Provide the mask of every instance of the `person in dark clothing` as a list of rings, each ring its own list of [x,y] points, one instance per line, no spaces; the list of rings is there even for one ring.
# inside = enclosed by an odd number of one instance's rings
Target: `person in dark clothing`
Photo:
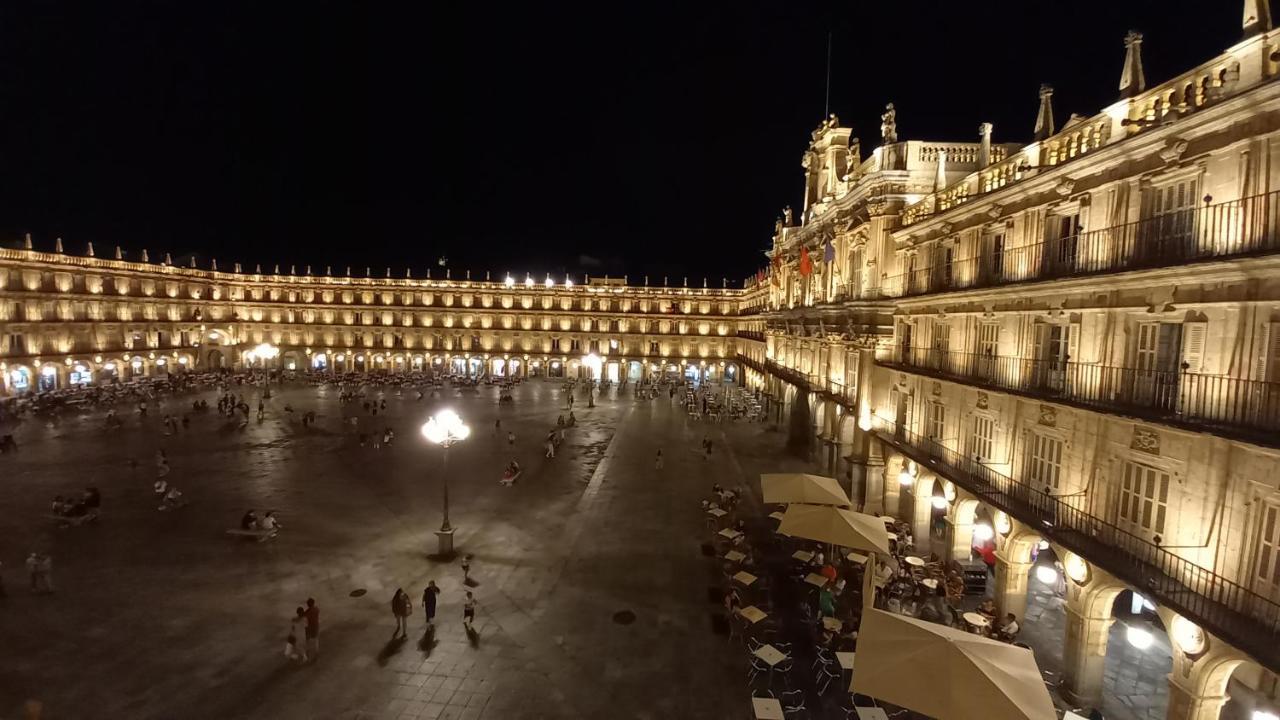
[[[394,638],[399,635],[407,638],[407,619],[412,610],[411,601],[409,597],[402,588],[397,588],[394,596],[391,602],[391,608],[396,619],[397,625],[392,637]]]
[[[425,621],[428,627],[432,627],[437,607],[437,598],[441,591],[432,579],[423,592],[422,605],[424,612]]]

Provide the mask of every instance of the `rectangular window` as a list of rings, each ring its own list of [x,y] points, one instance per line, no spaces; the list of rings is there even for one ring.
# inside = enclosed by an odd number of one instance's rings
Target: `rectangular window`
[[[943,439],[945,428],[946,408],[942,403],[936,402],[930,402],[929,407],[927,434],[928,438],[936,442],[941,443]]]
[[[655,341],[651,341],[649,344],[649,355],[655,355],[659,354],[659,343]]]
[[[1262,593],[1269,595],[1280,589],[1280,509],[1275,506],[1266,506],[1263,511],[1256,571],[1256,576]]]
[[[987,257],[987,270],[986,277],[991,282],[999,282],[1003,279],[1005,238],[1004,233],[998,233],[990,236],[987,241],[988,252]]]
[[[1167,511],[1169,484],[1169,474],[1150,466],[1134,462],[1127,462],[1124,469],[1124,475],[1120,493],[1119,512],[1122,521],[1133,528],[1153,535],[1163,533]]]
[[[11,355],[27,355],[25,339],[24,335],[20,333],[13,333],[8,335],[8,353]]]
[[[1031,434],[1031,450],[1028,461],[1028,479],[1034,490],[1041,491],[1046,485],[1056,491],[1059,487],[1061,474],[1063,451],[1063,442],[1055,438],[1038,434]]]
[[[976,462],[985,463],[991,460],[993,450],[994,428],[994,419],[979,415],[974,417],[973,432],[970,447],[970,455]]]
[[[180,347],[191,347],[190,335],[190,331],[180,331]]]
[[[581,350],[581,341],[578,339],[571,339],[570,352],[577,352]]]

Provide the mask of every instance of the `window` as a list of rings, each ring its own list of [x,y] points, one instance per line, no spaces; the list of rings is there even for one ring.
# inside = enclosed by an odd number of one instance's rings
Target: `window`
[[[1039,434],[1031,434],[1031,450],[1028,462],[1028,479],[1034,490],[1041,490],[1047,485],[1056,491],[1060,485],[1063,449],[1063,442],[1055,438]]]
[[[970,445],[970,455],[977,463],[990,462],[993,450],[994,428],[995,423],[992,418],[980,415],[974,417],[973,432]]]
[[[986,278],[993,283],[1003,280],[1005,237],[1003,233],[997,233],[988,237],[986,243],[987,247]]]
[[[571,340],[570,351],[573,352],[577,352],[581,350],[581,340],[576,338]]]
[[[1136,529],[1152,534],[1163,534],[1167,510],[1169,483],[1169,474],[1156,468],[1135,462],[1126,462],[1120,496],[1119,511],[1121,521]]]
[[[1062,273],[1070,273],[1076,269],[1077,252],[1080,229],[1079,213],[1074,213],[1069,215],[1050,216],[1048,224],[1051,235],[1048,250],[1049,263],[1052,269]]]
[[[930,402],[929,407],[927,434],[928,438],[939,443],[943,440],[945,426],[946,408],[942,403],[936,402]]]
[[[654,355],[659,354],[659,343],[656,341],[650,341],[649,346],[649,354]]]
[[[11,355],[27,355],[25,339],[24,335],[20,333],[11,333],[8,337],[8,353]]]
[[[594,353],[599,353],[600,347],[599,340],[589,340],[589,352]]]
[[[180,331],[180,347],[191,347],[190,335],[190,331]]]
[[[1145,197],[1144,215],[1147,219],[1143,235],[1151,257],[1182,257],[1195,249],[1195,239],[1197,207],[1197,179],[1191,178],[1149,189]]]
[[[560,338],[556,337],[551,339],[551,349],[554,351],[560,351]]]
[[[1280,516],[1280,507],[1264,506],[1260,531],[1260,540],[1257,560],[1256,575],[1261,590],[1268,594],[1273,593],[1280,588]]]

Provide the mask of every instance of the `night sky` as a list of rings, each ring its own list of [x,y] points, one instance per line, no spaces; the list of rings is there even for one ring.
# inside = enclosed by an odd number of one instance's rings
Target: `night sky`
[[[879,143],[878,116],[886,101],[896,103],[900,138],[975,141],[979,122],[994,122],[996,142],[1027,141],[1033,128],[1040,82],[1053,83],[1058,126],[1073,112],[1089,115],[1116,99],[1126,29],[1141,29],[1148,81],[1154,84],[1205,60],[1240,39],[1238,0],[1065,2],[1034,0],[862,3],[724,2],[552,4],[325,2],[122,2],[6,2],[0,8],[0,240],[8,244],[30,231],[38,248],[51,249],[57,235],[77,254],[91,240],[101,255],[118,243],[134,257],[145,247],[156,261],[165,251],[246,264],[352,267],[420,276],[444,254],[455,271],[563,272],[680,278],[740,279],[759,266],[781,206],[802,204],[801,155],[822,114],[827,30],[834,38],[831,106],[869,149]]]

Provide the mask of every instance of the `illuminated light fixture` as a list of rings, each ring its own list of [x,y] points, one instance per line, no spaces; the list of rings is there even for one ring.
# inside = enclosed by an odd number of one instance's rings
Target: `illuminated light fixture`
[[[994,530],[990,525],[983,523],[973,525],[973,537],[978,540],[983,542],[991,540],[994,536]]]
[[[864,411],[860,416],[858,423],[858,427],[864,432],[869,432],[873,426],[871,415],[869,412]]]
[[[1206,641],[1203,629],[1193,622],[1178,614],[1173,620],[1170,626],[1170,635],[1175,645],[1185,653],[1189,655],[1197,655],[1205,649]],[[1274,713],[1262,712],[1273,720],[1280,720]],[[1259,720],[1259,711],[1254,711],[1252,720]]]
[[[164,366],[167,362],[166,358],[161,357],[155,362],[159,366]]]
[[[504,279],[504,285],[507,287],[513,287],[515,283],[514,277],[507,275]]]
[[[1068,553],[1064,561],[1064,570],[1066,575],[1075,582],[1079,584],[1084,584],[1089,579],[1089,568],[1087,562],[1082,558],[1074,553]]]
[[[335,360],[339,362],[341,362],[345,359],[345,355],[341,353],[340,353],[336,355]]]
[[[1041,539],[1037,545],[1038,550],[1042,551],[1049,549],[1050,546],[1048,540]]]
[[[114,362],[110,362],[105,365],[104,364],[104,369],[108,371],[114,371],[116,366]]]
[[[94,359],[95,364],[96,363],[97,363],[101,364],[103,359],[101,355],[96,355]]]
[[[558,361],[553,361],[551,364],[552,369],[558,369],[561,367],[561,363]]]
[[[1055,585],[1058,581],[1058,573],[1054,567],[1044,564],[1036,566],[1035,573],[1037,580],[1046,585]]]
[[[1012,529],[1011,521],[1007,513],[999,512],[995,518],[995,530],[1003,535],[1007,535]]]
[[[1280,720],[1280,716],[1273,712],[1265,710],[1254,710],[1251,715],[1251,720]]]
[[[45,376],[52,376],[56,375],[57,371],[55,367],[50,366],[46,366],[41,369],[41,374]]]
[[[572,287],[574,284],[572,280],[567,277],[566,276],[565,285],[567,287]]]
[[[534,281],[531,276],[527,276],[526,278],[525,285],[527,287],[531,287],[534,285]]]
[[[1145,629],[1139,627],[1131,626],[1127,628],[1125,636],[1128,643],[1137,650],[1145,650],[1151,647],[1154,641],[1152,633]]]
[[[956,492],[954,484],[950,482],[946,482],[943,486],[943,494],[948,502],[954,502],[956,498]]]
[[[949,504],[946,498],[942,496],[934,496],[931,501],[933,508],[940,510],[946,510]]]
[[[550,288],[554,286],[554,282],[550,275],[548,275],[545,280],[544,283],[547,288]]]
[[[70,366],[73,363],[72,358],[68,357],[64,361],[66,365]]]
[[[178,359],[179,364],[184,365],[188,364],[188,362],[189,362],[187,357],[183,356]]]
[[[914,479],[910,471],[904,468],[898,475],[898,480],[901,485],[905,487],[913,485]]]
[[[217,331],[213,331],[209,333],[209,338],[212,340],[217,340],[220,336],[219,332]]]

